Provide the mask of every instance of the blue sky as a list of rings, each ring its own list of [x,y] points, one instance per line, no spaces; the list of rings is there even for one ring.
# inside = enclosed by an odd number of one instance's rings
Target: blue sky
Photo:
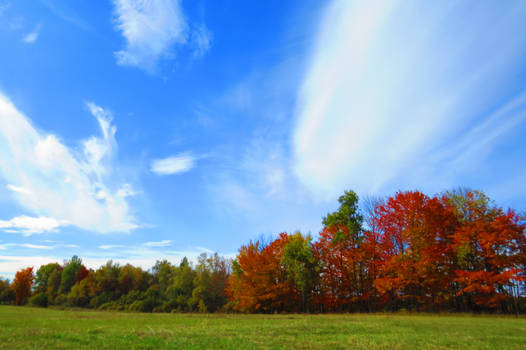
[[[244,1],[110,0],[104,1],[0,0],[0,275],[10,277],[18,269],[80,255],[90,268],[112,259],[149,268],[159,258],[176,262],[184,256],[194,257],[203,252],[217,252],[229,256],[250,239],[298,229],[315,235],[321,228],[321,217],[337,207],[336,198],[346,189],[354,189],[360,196],[393,194],[396,190],[419,189],[431,194],[461,185],[484,190],[498,205],[526,210],[526,3],[522,1],[453,1],[432,3],[425,1]]]

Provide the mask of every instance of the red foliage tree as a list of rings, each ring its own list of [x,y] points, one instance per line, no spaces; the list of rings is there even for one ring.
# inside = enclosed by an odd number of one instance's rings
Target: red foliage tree
[[[278,238],[265,247],[261,247],[260,242],[252,243],[242,247],[233,266],[233,273],[230,277],[227,292],[234,305],[234,309],[239,311],[258,312],[273,312],[287,310],[292,310],[293,305],[301,305],[301,296],[288,279],[287,273],[281,263],[283,248],[289,237],[286,233],[282,233]]]
[[[346,225],[333,225],[323,229],[318,240],[314,245],[315,253],[321,264],[319,293],[315,301],[321,304],[329,311],[360,310],[367,311],[369,307],[372,289],[372,274],[375,270],[373,259],[376,258],[375,254],[374,236],[369,233],[361,236],[350,234],[349,229]]]
[[[457,196],[444,197],[444,201],[450,203],[455,210],[460,225],[453,238],[452,246],[456,255],[457,267],[455,278],[457,288],[457,295],[462,297],[462,309],[473,309],[480,308],[493,309],[501,306],[502,311],[510,311],[504,302],[513,295],[513,288],[516,283],[524,280],[524,265],[526,261],[526,239],[524,233],[526,225],[520,223],[518,215],[512,210],[505,212],[500,208],[490,205],[489,199],[481,192],[471,191],[461,197]]]
[[[429,305],[438,306],[444,303],[448,298],[453,264],[450,243],[456,227],[455,217],[449,207],[436,198],[431,198],[417,191],[401,192],[388,199],[387,203],[377,207],[376,225],[380,231],[380,240],[385,260],[380,268],[379,276],[374,282],[375,288],[390,304],[395,309],[402,305],[408,308],[421,308]]]
[[[20,270],[16,273],[15,278],[12,284],[12,288],[15,295],[15,303],[18,305],[22,305],[26,303],[28,299],[31,294],[31,287],[34,281],[33,267],[28,267],[28,268]]]

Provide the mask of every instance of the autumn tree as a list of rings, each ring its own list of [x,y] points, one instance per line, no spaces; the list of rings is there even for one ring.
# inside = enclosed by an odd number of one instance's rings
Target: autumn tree
[[[375,224],[379,229],[381,246],[386,258],[379,272],[380,276],[374,282],[375,287],[381,295],[387,298],[392,308],[397,309],[400,305],[411,309],[442,305],[446,301],[450,286],[452,266],[451,247],[450,243],[455,229],[455,219],[452,212],[438,198],[431,198],[418,191],[399,192],[394,196],[389,198],[386,204],[378,206],[376,210],[378,215]]]
[[[119,291],[119,280],[120,266],[109,259],[106,264],[97,269],[92,275],[95,294],[93,298],[90,301],[90,305],[94,307],[99,307],[104,304],[118,299],[121,295]]]
[[[20,270],[16,273],[15,278],[11,286],[13,291],[15,295],[15,302],[18,306],[27,303],[28,299],[31,294],[31,287],[34,281],[33,267],[28,267],[28,268]]]
[[[264,312],[297,311],[301,303],[301,295],[290,282],[289,275],[281,263],[283,252],[283,247],[287,244],[289,237],[286,233],[281,233],[279,237],[263,248],[260,247],[260,241],[252,242],[241,248],[237,257],[232,266],[233,272],[229,282],[228,293],[232,301],[234,310],[248,312]]]
[[[367,283],[368,279],[367,262],[363,260],[363,252],[361,248],[364,238],[364,232],[362,227],[363,217],[359,208],[359,199],[355,191],[346,191],[338,199],[340,206],[337,211],[328,214],[322,222],[325,226],[321,233],[318,241],[314,245],[316,255],[320,262],[320,292],[317,299],[327,310],[342,310],[364,309],[365,296],[369,287]]]
[[[148,287],[148,274],[139,267],[135,267],[129,264],[125,264],[127,265],[120,267],[119,272],[118,281],[119,291],[123,296],[133,290],[145,291]]]
[[[457,267],[455,280],[457,288],[457,295],[462,297],[461,308],[466,309],[475,309],[479,308],[492,309],[499,308],[503,311],[510,311],[511,306],[509,302],[519,282],[524,281],[524,266],[526,259],[526,239],[524,234],[526,226],[517,214],[512,210],[505,211],[493,204],[483,192],[467,190],[457,190],[446,193],[443,200],[452,207],[460,225],[453,238],[453,247],[457,261]]]

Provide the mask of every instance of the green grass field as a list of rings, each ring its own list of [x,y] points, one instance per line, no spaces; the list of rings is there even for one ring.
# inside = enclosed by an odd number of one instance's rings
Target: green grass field
[[[5,349],[369,349],[526,349],[526,318],[487,316],[449,315],[354,314],[346,315],[241,315],[219,314],[150,314],[42,309],[23,307],[0,306],[0,348]]]

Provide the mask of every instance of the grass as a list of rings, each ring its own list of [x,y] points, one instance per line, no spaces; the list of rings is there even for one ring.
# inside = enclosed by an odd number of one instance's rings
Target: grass
[[[76,310],[41,309],[26,307],[0,306],[0,349],[7,349],[369,349],[526,349],[526,318],[489,316],[453,315],[355,314],[319,315],[241,315],[219,314],[149,314]]]

